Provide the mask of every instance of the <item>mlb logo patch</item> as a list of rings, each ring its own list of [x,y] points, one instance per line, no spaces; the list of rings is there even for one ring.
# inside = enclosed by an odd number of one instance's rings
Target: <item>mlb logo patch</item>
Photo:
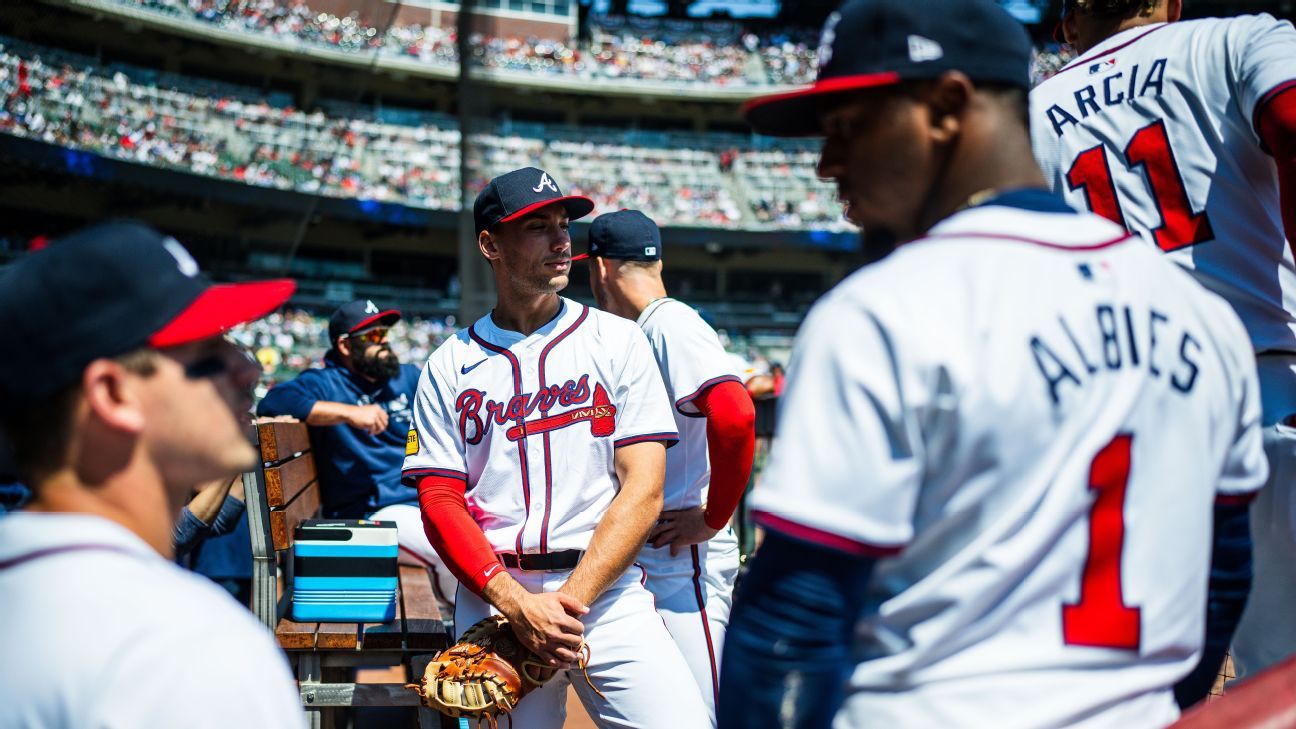
[[[1093,64],[1089,65],[1089,74],[1093,75],[1114,69],[1116,65],[1116,58],[1110,58]]]

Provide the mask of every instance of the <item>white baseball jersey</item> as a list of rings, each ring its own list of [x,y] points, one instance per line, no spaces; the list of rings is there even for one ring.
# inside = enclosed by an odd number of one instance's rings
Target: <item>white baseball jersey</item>
[[[586,548],[596,525],[620,488],[614,465],[614,448],[643,441],[675,442],[677,435],[660,374],[645,338],[633,323],[563,298],[555,319],[528,336],[498,328],[488,314],[447,341],[430,356],[416,391],[414,420],[402,476],[438,474],[467,479],[467,507],[497,553],[533,553]]]
[[[673,415],[680,442],[668,451],[664,489],[664,509],[671,510],[693,507],[705,502],[710,479],[710,466],[705,419],[693,401],[706,389],[725,381],[741,382],[714,329],[703,320],[693,308],[672,298],[661,298],[650,303],[635,320],[649,340],[669,397],[674,406]]]
[[[1266,14],[1225,19],[1207,19],[1138,27],[1117,34],[1080,56],[1031,93],[1031,124],[1035,153],[1052,186],[1077,208],[1092,210],[1146,237],[1231,303],[1247,327],[1256,350],[1296,351],[1296,270],[1282,227],[1275,164],[1262,146],[1254,125],[1266,101],[1296,84],[1296,29]]]
[[[716,333],[691,306],[671,298],[661,298],[649,303],[636,320],[648,339],[667,388],[680,441],[667,452],[664,508],[670,510],[696,507],[706,501],[711,478],[706,420],[693,401],[705,390],[724,381],[741,382]],[[646,573],[645,585],[654,595],[656,609],[685,658],[707,708],[710,725],[715,726],[715,704],[719,689],[720,659],[739,562],[737,539],[728,525],[714,539],[670,555],[669,547],[644,547],[638,561]]]
[[[751,500],[760,520],[770,528],[852,553],[877,556],[849,698],[835,726],[1160,726],[1177,716],[1170,686],[1194,666],[1202,641],[1214,500],[1253,492],[1266,478],[1255,365],[1243,327],[1228,306],[1155,251],[1105,219],[1069,211],[1043,191],[1019,191],[949,217],[921,239],[851,276],[813,308],[798,337],[769,464]]]

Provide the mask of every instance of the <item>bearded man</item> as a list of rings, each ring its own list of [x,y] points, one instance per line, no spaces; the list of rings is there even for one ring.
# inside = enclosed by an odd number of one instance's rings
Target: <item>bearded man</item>
[[[289,382],[273,387],[257,408],[258,416],[292,416],[307,424],[320,482],[324,517],[332,519],[372,519],[397,523],[403,561],[427,567],[433,572],[438,601],[443,615],[450,615],[457,584],[428,541],[423,528],[416,488],[400,484],[400,473],[405,455],[406,438],[411,427],[411,407],[421,369],[413,364],[402,364],[387,342],[388,330],[402,318],[399,310],[382,308],[363,298],[341,306],[330,317],[328,333],[331,345],[323,368],[308,370]]]

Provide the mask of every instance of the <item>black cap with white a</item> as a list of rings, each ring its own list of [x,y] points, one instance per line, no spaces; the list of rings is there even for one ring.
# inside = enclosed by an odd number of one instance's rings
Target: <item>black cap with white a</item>
[[[573,262],[584,260],[591,257],[647,262],[661,260],[662,248],[660,231],[657,225],[641,211],[626,209],[598,216],[592,223],[589,230],[589,245],[587,253],[571,257]]]
[[[20,260],[0,274],[0,339],[7,347],[0,359],[0,412],[14,412],[77,382],[86,366],[95,359],[115,357],[144,347],[169,348],[216,336],[237,325],[260,318],[287,302],[296,284],[287,279],[215,285],[200,273],[198,264],[177,240],[134,221],[104,223],[77,231]]]
[[[335,343],[341,337],[378,325],[390,327],[401,319],[401,312],[396,309],[384,309],[368,299],[360,299],[345,304],[334,311],[329,320],[328,331],[330,343]]]
[[[555,203],[563,204],[571,221],[580,218],[593,211],[595,204],[588,197],[563,195],[557,184],[547,172],[534,167],[526,167],[503,174],[491,180],[475,199],[473,211],[475,226],[478,233],[489,230],[499,223],[513,221],[539,209]]]
[[[851,0],[829,16],[820,39],[818,76],[813,86],[752,99],[744,105],[742,114],[758,133],[774,136],[820,136],[819,110],[825,96],[897,84],[906,81],[937,78],[948,71],[959,70],[976,82],[994,82],[1029,90],[1031,42],[1022,24],[991,0]]]

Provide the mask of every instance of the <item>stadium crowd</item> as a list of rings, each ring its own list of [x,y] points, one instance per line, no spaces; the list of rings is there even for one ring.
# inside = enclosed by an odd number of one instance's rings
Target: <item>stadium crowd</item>
[[[794,85],[811,82],[815,74],[818,42],[815,29],[787,29],[759,34],[746,32],[732,42],[700,35],[673,34],[651,37],[628,28],[596,29],[588,42],[570,43],[558,38],[476,35],[469,39],[477,62],[487,68],[517,72],[576,77],[585,80],[613,82],[628,79],[688,85],[737,86]],[[119,3],[234,31],[260,34],[280,41],[320,46],[348,53],[374,52],[392,58],[412,59],[431,65],[452,67],[458,63],[456,31],[428,23],[381,23],[354,12],[343,17],[312,9],[306,0],[115,0]],[[1056,49],[1044,52],[1043,67],[1048,75],[1062,64],[1053,65]]]
[[[354,111],[306,111],[272,103],[251,93],[200,93],[155,79],[134,81],[132,68],[102,68],[91,59],[7,41],[0,49],[0,131],[135,162],[305,193],[395,202],[428,209],[458,209],[458,161],[460,134],[453,118],[412,111],[405,123],[388,123]],[[767,158],[755,150],[733,150],[735,139],[701,134],[678,134],[650,143],[628,142],[633,133],[555,126],[477,136],[471,164],[476,173],[471,186],[474,190],[499,171],[529,165],[580,171],[576,192],[594,197],[601,212],[634,206],[676,226],[846,228],[835,211],[822,207],[770,215],[762,211],[784,211],[789,194],[817,187],[816,199],[827,199],[830,188],[814,180],[813,155],[797,154],[798,148]],[[796,191],[758,182],[785,177],[793,166]],[[721,164],[737,155],[742,164]]]
[[[590,79],[637,79],[691,84],[756,85],[770,82],[759,74],[760,64],[750,65],[751,52],[742,46],[720,44],[707,39],[649,38],[627,31],[596,33],[588,44],[570,45],[558,39],[475,35],[470,39],[476,59],[487,68],[534,73],[567,75]],[[231,30],[256,33],[283,41],[319,45],[346,52],[374,52],[396,58],[413,58],[425,63],[452,66],[458,61],[455,31],[429,24],[393,23],[384,31],[355,12],[343,17],[313,10],[304,0],[228,0],[119,0],[126,4]]]
[[[261,319],[231,329],[231,338],[254,354],[262,368],[263,375],[257,387],[256,396],[258,400],[275,384],[289,379],[306,370],[323,366],[323,357],[329,348],[327,316],[302,309],[287,308]],[[456,331],[455,316],[427,318],[406,316],[389,330],[388,341],[393,352],[403,362],[421,365],[437,347]],[[786,358],[791,345],[790,337],[763,335],[759,338],[721,330],[719,334],[727,352],[734,358],[736,370],[750,376],[769,372],[773,361]]]

